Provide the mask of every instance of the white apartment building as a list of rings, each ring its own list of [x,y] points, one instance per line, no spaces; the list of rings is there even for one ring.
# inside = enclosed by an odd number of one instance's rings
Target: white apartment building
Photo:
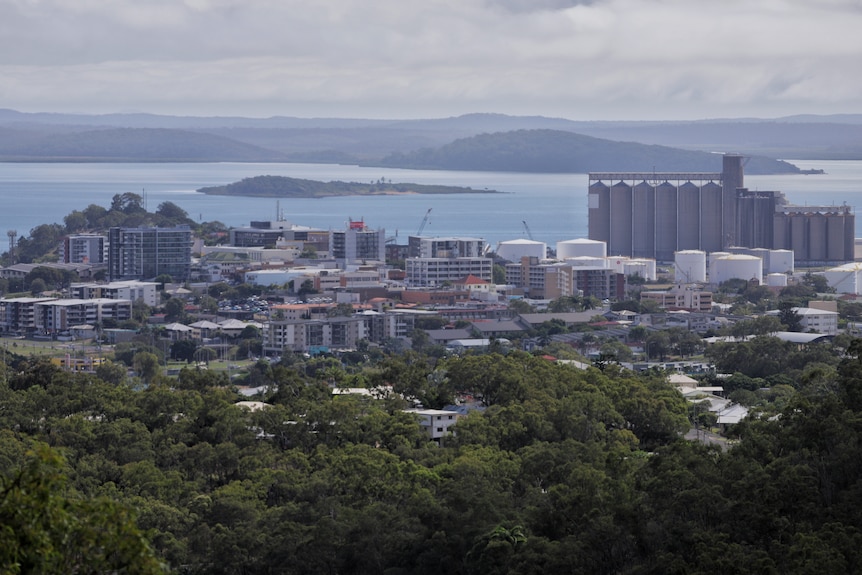
[[[140,299],[148,306],[154,307],[159,304],[157,289],[159,283],[133,280],[119,281],[101,284],[97,283],[86,283],[72,284],[70,289],[71,297],[81,299],[89,299],[104,298],[108,299],[136,301]]]
[[[106,263],[108,254],[108,239],[106,235],[86,234],[79,234],[65,237],[61,242],[59,248],[59,263],[73,263],[96,264]]]
[[[485,257],[459,257],[455,258],[408,258],[405,262],[406,285],[417,287],[438,287],[444,282],[455,282],[471,275],[490,282],[492,278],[493,260]]]
[[[432,237],[408,236],[408,256],[424,258],[474,258],[484,256],[487,249],[487,244],[482,238],[468,237]]]

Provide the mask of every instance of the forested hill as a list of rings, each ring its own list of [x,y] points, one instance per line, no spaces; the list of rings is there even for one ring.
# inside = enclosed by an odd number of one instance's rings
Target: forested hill
[[[669,171],[720,172],[722,160],[720,154],[683,150],[657,145],[646,145],[630,142],[617,142],[564,131],[544,130],[523,130],[481,135],[460,139],[438,148],[428,148],[408,153],[391,154],[375,165],[397,168],[463,170],[550,173],[582,173],[602,171]],[[752,157],[746,166],[746,173],[800,173],[799,168],[787,162],[760,157]]]
[[[261,147],[217,135],[175,129],[118,128],[62,132],[34,132],[30,130],[0,128],[0,158],[6,161],[24,160],[28,161],[143,162],[285,161],[285,155]]]
[[[223,186],[206,187],[196,190],[204,194],[264,197],[321,197],[367,195],[430,194],[483,193],[499,193],[491,190],[477,190],[467,187],[436,185],[423,185],[411,183],[396,183],[380,180],[376,182],[366,183],[334,181],[327,182],[267,175],[248,178]]]

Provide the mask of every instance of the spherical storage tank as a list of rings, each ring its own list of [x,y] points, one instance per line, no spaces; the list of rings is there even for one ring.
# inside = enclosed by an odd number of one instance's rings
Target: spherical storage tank
[[[566,259],[584,256],[598,258],[604,258],[607,254],[607,246],[606,242],[580,238],[571,240],[561,241],[557,243],[557,257],[560,259]]]
[[[706,265],[707,257],[705,251],[695,250],[684,250],[675,252],[674,263],[674,269],[675,281],[678,283],[701,283],[706,282]]]
[[[513,262],[519,262],[522,257],[535,257],[539,259],[546,259],[547,247],[545,243],[526,239],[519,239],[500,242],[497,247],[496,254],[501,258]]]
[[[782,273],[769,273],[766,277],[766,285],[773,287],[787,287],[787,275]]]
[[[742,279],[747,281],[754,279],[762,284],[762,274],[763,264],[761,259],[755,256],[743,255],[729,255],[715,259],[712,263],[710,270],[710,283],[719,284],[731,279]]]

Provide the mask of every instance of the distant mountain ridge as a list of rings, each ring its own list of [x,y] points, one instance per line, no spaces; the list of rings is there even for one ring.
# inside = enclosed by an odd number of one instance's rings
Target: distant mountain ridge
[[[387,167],[458,166],[450,169],[479,170],[508,165],[531,172],[542,171],[566,172],[626,169],[627,157],[641,164],[669,165],[668,170],[697,164],[690,152],[737,152],[753,157],[746,169],[750,173],[787,172],[788,164],[765,162],[759,158],[862,159],[862,115],[796,116],[767,120],[752,118],[686,121],[576,121],[560,118],[479,113],[439,119],[378,120],[374,119],[273,117],[269,118],[168,116],[140,113],[93,115],[19,112],[0,108],[0,161],[175,161],[302,162],[356,164]],[[468,156],[443,160],[445,155],[470,147]],[[595,138],[589,145],[574,138],[565,138],[562,133]],[[492,158],[491,153],[504,153],[506,160]],[[492,146],[483,152],[477,148],[482,145]],[[649,146],[668,148],[659,151]],[[555,150],[563,144],[567,150]]]

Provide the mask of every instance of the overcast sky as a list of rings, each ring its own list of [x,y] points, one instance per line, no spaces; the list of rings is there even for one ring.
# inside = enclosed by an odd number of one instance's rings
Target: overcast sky
[[[29,111],[106,113],[135,111],[198,116],[204,115],[401,118],[432,118],[479,112],[553,116],[579,120],[622,119],[684,119],[751,116],[770,117],[800,113],[862,113],[862,0],[279,0],[0,0],[0,107]]]

